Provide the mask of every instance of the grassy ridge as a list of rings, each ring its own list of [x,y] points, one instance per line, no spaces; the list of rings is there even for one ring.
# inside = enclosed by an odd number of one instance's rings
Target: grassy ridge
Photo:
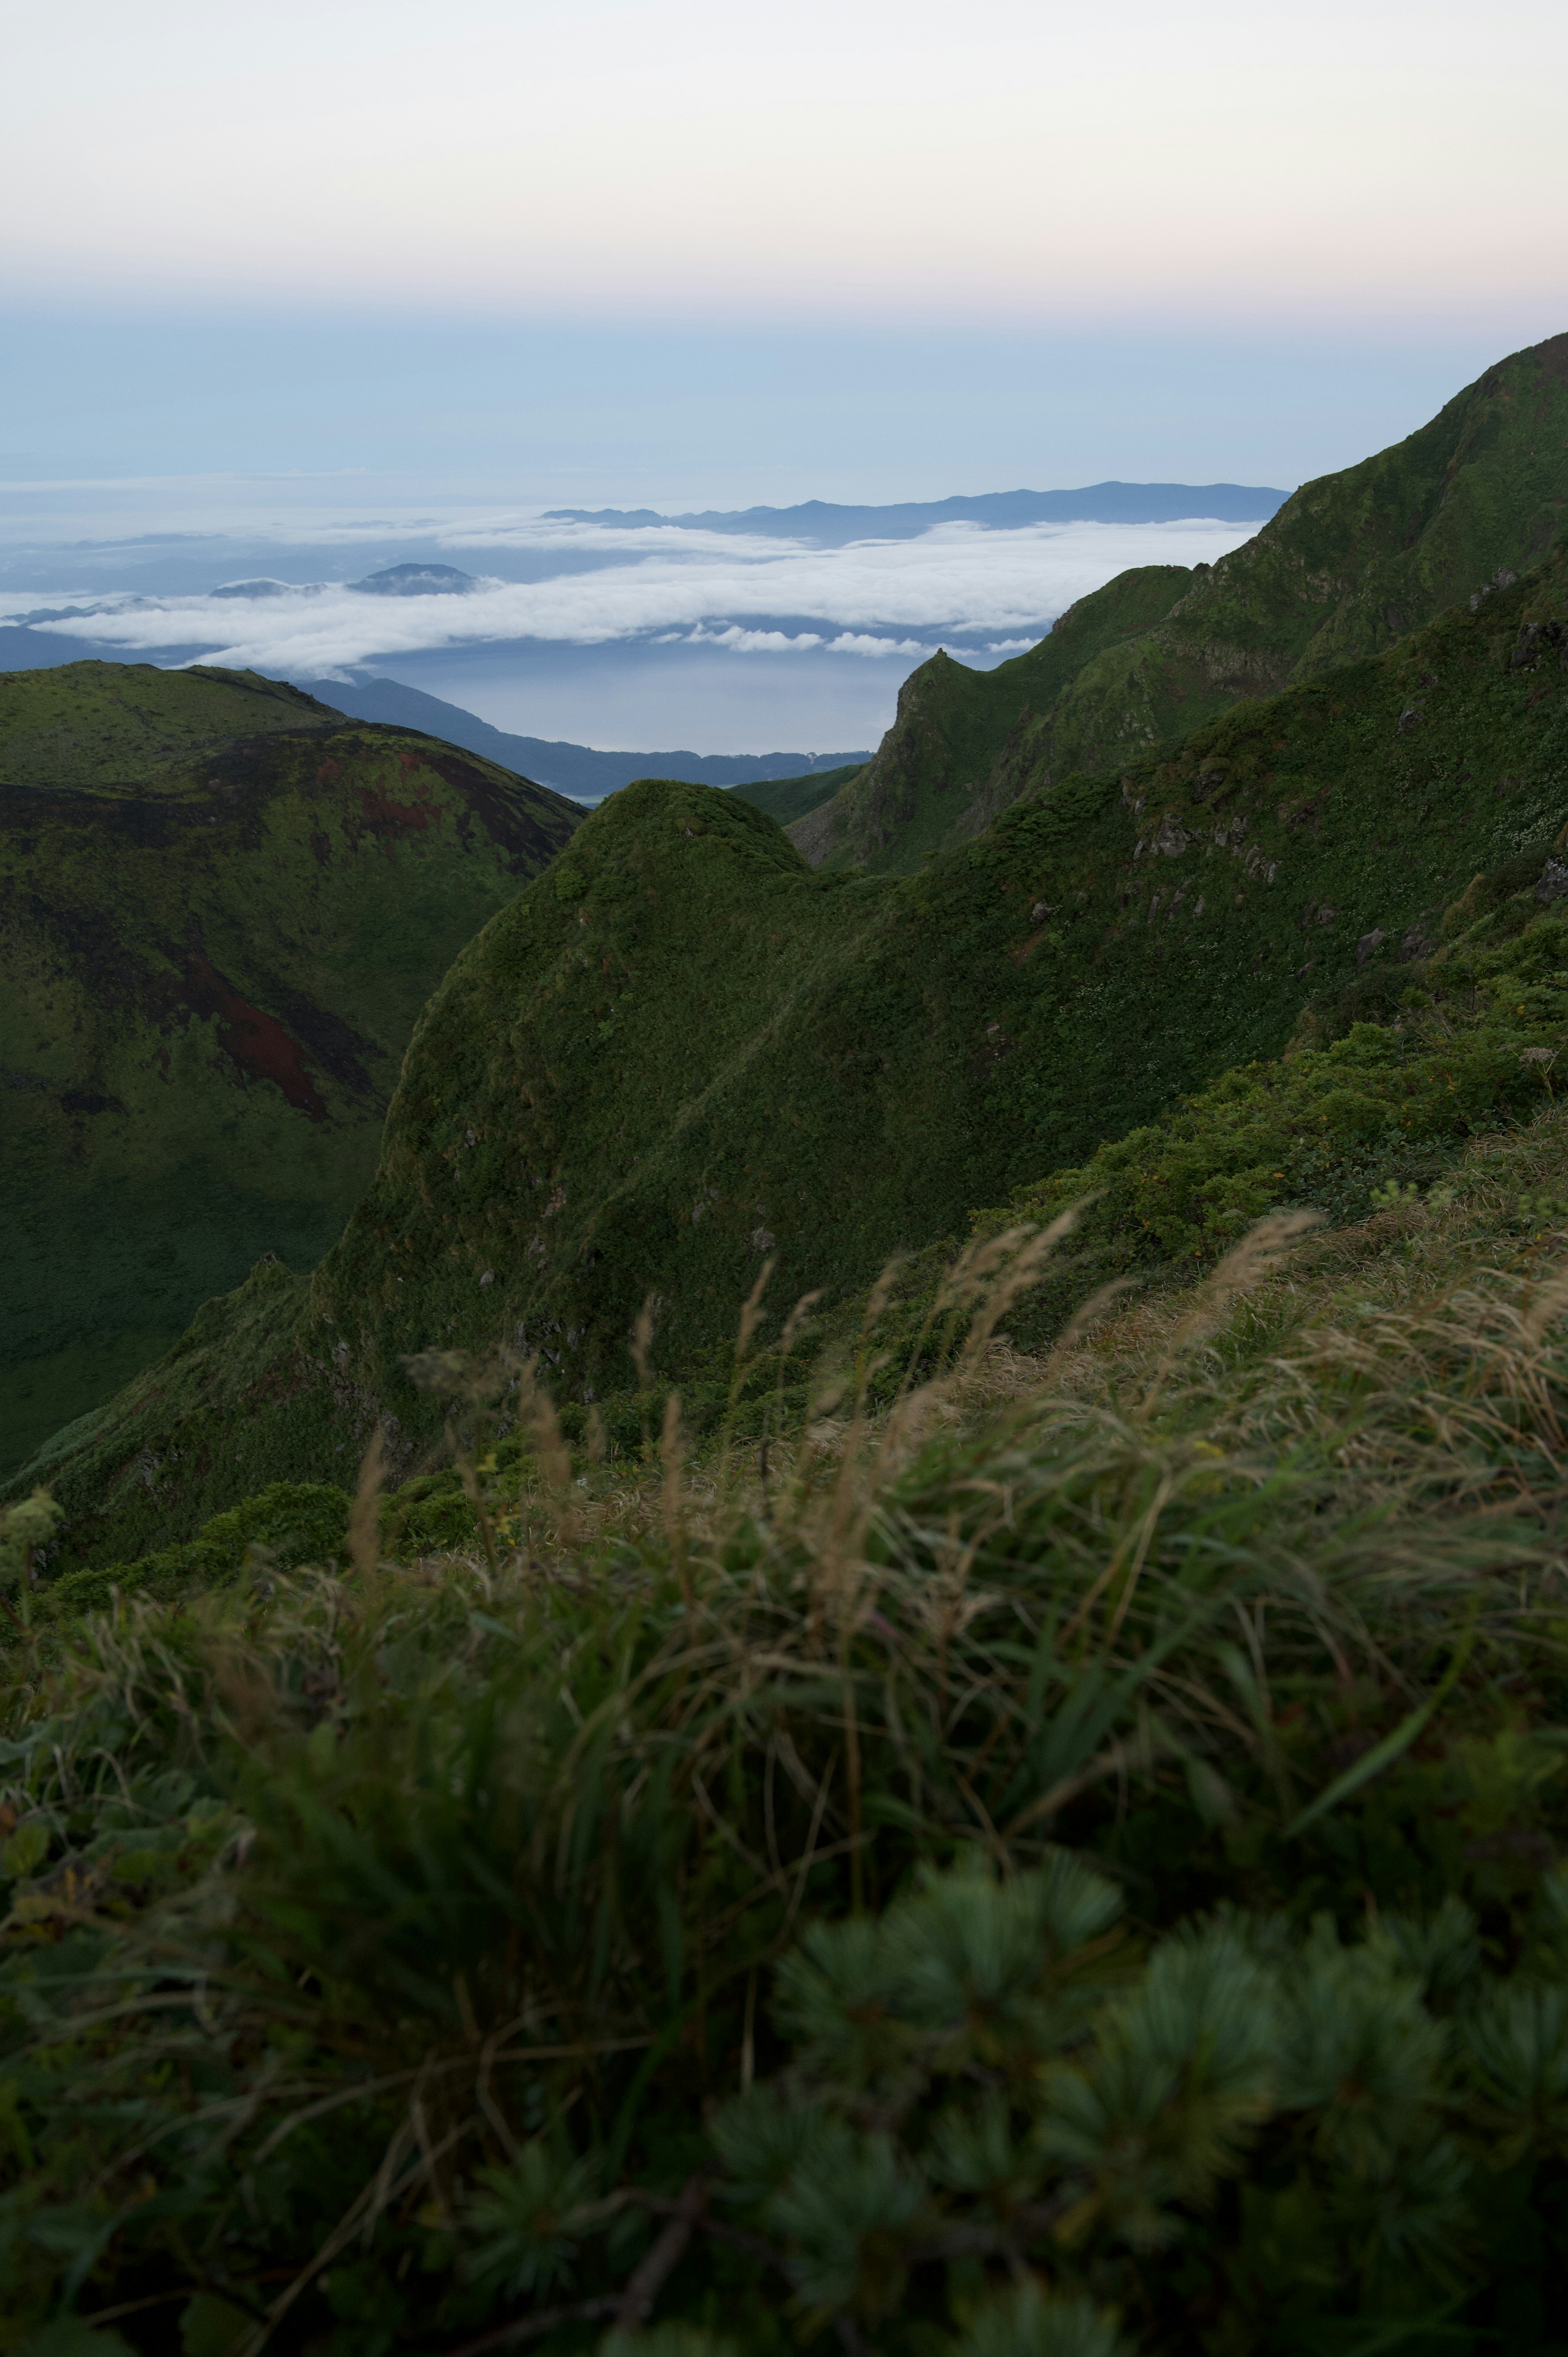
[[[832,797],[852,778],[859,774],[860,764],[840,767],[788,779],[766,780],[730,789],[786,828]]]
[[[1178,740],[1229,705],[1377,654],[1450,607],[1480,598],[1544,556],[1568,522],[1568,335],[1561,335],[1505,359],[1452,399],[1427,426],[1357,467],[1303,486],[1251,543],[1220,560],[1144,640],[1106,652],[1077,676],[1046,722],[1029,730],[1009,766],[1010,791],[1024,790],[1028,776],[1115,759],[1134,745]]]
[[[0,783],[57,790],[118,788],[154,781],[172,763],[221,752],[236,741],[287,734],[323,733],[341,725],[342,715],[302,691],[252,673],[200,665],[176,672],[152,666],[86,661],[39,671],[0,674]]]
[[[328,1247],[373,1170],[385,1109],[417,1011],[462,943],[565,841],[579,813],[558,797],[411,732],[346,726],[306,696],[245,677],[88,663],[0,684],[0,854],[7,920],[0,945],[0,1056],[10,1271],[0,1329],[0,1461],[10,1466],[166,1349],[203,1298],[231,1286],[264,1251],[307,1267]]]
[[[1451,605],[1484,597],[1543,557],[1568,521],[1568,336],[1558,336],[1498,363],[1412,436],[1356,467],[1303,486],[1246,546],[1190,575],[1162,566],[1128,574],[1070,610],[1039,648],[989,674],[969,674],[941,656],[914,674],[900,699],[899,716],[874,761],[798,839],[813,861],[828,857],[892,873],[910,870],[931,846],[975,831],[1008,802],[1072,771],[1133,760],[1150,747],[1173,745],[1230,707],[1380,652]]]
[[[873,873],[908,873],[936,847],[980,833],[1004,803],[991,790],[992,774],[1014,737],[1036,714],[1047,713],[1079,671],[1105,649],[1136,635],[1162,618],[1192,583],[1192,574],[1182,566],[1150,566],[1126,572],[1070,607],[1039,645],[986,673],[974,673],[942,651],[916,670],[901,688],[895,722],[870,764],[845,780],[832,799],[790,827],[792,838],[812,866],[854,866]]]
[[[732,796],[650,781],[618,795],[586,823],[567,854],[469,944],[425,1014],[410,1051],[376,1178],[314,1279],[262,1268],[230,1306],[213,1305],[177,1351],[61,1448],[48,1469],[71,1515],[70,1547],[110,1561],[188,1533],[239,1495],[279,1480],[342,1479],[378,1419],[401,1465],[440,1435],[443,1409],[412,1383],[403,1361],[421,1350],[539,1351],[567,1399],[625,1389],[627,1336],[648,1293],[657,1297],[655,1364],[679,1374],[702,1361],[766,1258],[780,1301],[822,1286],[841,1300],[869,1282],[888,1254],[961,1231],[972,1210],[1085,1157],[1222,1072],[1285,1046],[1307,993],[1339,990],[1435,938],[1444,909],[1527,842],[1545,846],[1568,813],[1562,770],[1568,582],[1562,562],[1334,678],[1231,713],[1167,761],[1062,784],[1005,812],[984,837],[904,880],[810,873],[769,823]],[[1393,1170],[1374,1157],[1361,1168],[1367,1191]]]

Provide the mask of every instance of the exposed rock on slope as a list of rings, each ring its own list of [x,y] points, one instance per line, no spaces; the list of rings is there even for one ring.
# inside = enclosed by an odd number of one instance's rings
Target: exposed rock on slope
[[[677,1374],[726,1332],[766,1256],[778,1255],[770,1303],[865,1283],[889,1253],[953,1232],[972,1208],[1087,1154],[1229,1067],[1280,1049],[1308,996],[1354,984],[1368,938],[1412,943],[1477,874],[1533,845],[1538,870],[1568,812],[1568,562],[1563,561],[1322,682],[1238,707],[1165,759],[1058,781],[906,879],[811,872],[768,820],[729,793],[650,780],[616,796],[458,957],[411,1043],[375,1179],[313,1278],[264,1265],[233,1297],[209,1305],[177,1350],[38,1462],[71,1513],[70,1548],[108,1561],[187,1530],[274,1478],[346,1477],[378,1424],[399,1467],[440,1430],[441,1405],[411,1384],[404,1359],[419,1350],[540,1352],[569,1398],[625,1386],[628,1329],[650,1292],[660,1301],[659,1363]]]
[[[265,1250],[307,1266],[328,1247],[373,1171],[385,1108],[418,1010],[463,942],[564,845],[581,814],[575,806],[484,761],[407,731],[353,725],[309,698],[252,675],[86,663],[0,679],[0,1190],[8,1276],[0,1306],[0,1465],[11,1464],[167,1347],[205,1297],[231,1286]]]
[[[1251,543],[1165,591],[1174,567],[1127,575],[1071,611],[1041,647],[989,674],[968,673],[940,656],[908,682],[896,723],[872,763],[796,836],[810,857],[907,871],[931,847],[1072,769],[1098,769],[1176,742],[1223,709],[1380,651],[1453,603],[1483,600],[1542,557],[1568,522],[1568,333],[1500,361],[1412,436],[1352,468],[1303,486]],[[1123,629],[1108,626],[1142,598],[1157,608]],[[1067,632],[1054,666],[1043,660]]]

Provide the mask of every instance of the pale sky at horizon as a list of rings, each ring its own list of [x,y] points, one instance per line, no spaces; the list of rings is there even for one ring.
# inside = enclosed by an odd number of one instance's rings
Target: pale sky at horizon
[[[1409,432],[1492,359],[1568,327],[1568,9],[1521,0],[1490,34],[1459,0],[1326,0],[1309,15],[1250,0],[1126,0],[1113,12],[1038,0],[798,0],[789,9],[694,0],[271,0],[265,11],[207,0],[54,0],[7,23],[5,137],[0,144],[0,479],[391,470],[451,492],[614,501],[884,499],[1122,479],[1299,482]]]
[[[1568,10],[1520,0],[1490,30],[1466,0],[1323,0],[1309,13],[1251,0],[1125,0],[1114,10],[1034,0],[793,0],[788,8],[690,0],[269,0],[265,11],[202,0],[54,0],[9,22],[6,62],[12,102],[0,174],[8,229],[0,282],[14,298],[261,299],[449,316],[845,321],[1025,320],[1040,327],[1192,322],[1275,330],[1308,317],[1401,334],[1462,313],[1498,327],[1568,285],[1562,240]]]

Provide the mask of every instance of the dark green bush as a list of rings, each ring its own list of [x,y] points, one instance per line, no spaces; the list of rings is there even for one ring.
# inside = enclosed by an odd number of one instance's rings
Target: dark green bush
[[[134,1562],[83,1568],[62,1574],[45,1592],[49,1609],[57,1618],[107,1607],[113,1591],[174,1595],[193,1585],[204,1587],[234,1574],[251,1555],[290,1568],[304,1563],[328,1563],[343,1552],[350,1503],[344,1491],[331,1484],[277,1482],[209,1522],[193,1540],[146,1555]]]

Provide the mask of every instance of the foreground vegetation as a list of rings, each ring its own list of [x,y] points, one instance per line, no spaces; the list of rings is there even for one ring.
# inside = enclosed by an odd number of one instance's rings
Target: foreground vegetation
[[[1473,1146],[1439,1201],[1406,1197],[1335,1232],[1276,1215],[1194,1287],[1096,1312],[1035,1360],[999,1338],[1069,1237],[1016,1229],[984,1240],[950,1272],[933,1325],[966,1338],[892,1397],[876,1343],[897,1311],[879,1294],[786,1437],[687,1441],[672,1394],[639,1448],[610,1455],[592,1421],[572,1445],[525,1373],[440,1361],[458,1466],[397,1496],[278,1493],[182,1564],[177,1551],[82,1619],[83,1595],[27,1588],[16,1531],[6,1683],[1,2349],[210,2352],[789,2351],[812,2341],[923,2357],[1112,2357],[1112,2352],[1552,2350],[1568,2273],[1568,1903],[1562,1532],[1568,1232],[1519,1211],[1561,1191],[1568,1122],[1554,1107]],[[782,1401],[801,1329],[764,1351],[752,1304],[736,1375]],[[417,1515],[446,1499],[458,1545],[421,1554]]]

